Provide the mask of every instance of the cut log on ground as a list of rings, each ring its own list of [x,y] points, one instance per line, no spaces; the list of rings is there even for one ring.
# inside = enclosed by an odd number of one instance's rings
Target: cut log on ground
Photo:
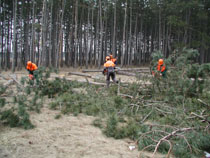
[[[82,70],[83,73],[90,72],[100,72],[104,71],[99,69],[91,70],[86,69]]]
[[[16,84],[20,87],[25,87],[23,86],[22,86],[16,78],[16,75],[9,75],[12,79],[13,80],[14,80]]]
[[[150,70],[149,67],[139,68],[124,68],[116,67],[117,70],[124,71],[149,71]]]
[[[91,78],[93,76],[88,74],[76,72],[69,72],[68,75],[75,75],[80,76],[87,77]]]
[[[10,79],[4,76],[5,75],[0,74],[0,77],[4,79],[4,80],[8,80]]]
[[[10,80],[3,84],[4,87],[7,87],[13,84],[14,82],[14,80]]]
[[[116,71],[116,73],[120,75],[133,76],[139,76],[137,74],[128,72],[120,71]]]
[[[138,73],[150,73],[150,70],[142,70],[140,71],[135,71]]]

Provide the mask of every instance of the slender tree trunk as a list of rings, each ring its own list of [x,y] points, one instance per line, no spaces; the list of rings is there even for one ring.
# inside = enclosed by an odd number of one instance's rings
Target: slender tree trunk
[[[116,12],[117,8],[116,10],[117,6],[117,0],[115,0],[114,3],[114,21],[113,32],[112,47],[112,53],[114,56],[115,58],[116,56]]]
[[[53,1],[51,1],[50,6],[50,14],[51,12],[50,21],[50,30],[52,31],[49,31],[49,51],[46,52],[46,58],[45,56],[46,64],[45,62],[46,66],[45,64],[46,68],[47,66],[51,67],[52,65],[52,32],[53,24],[52,19],[53,5]]]
[[[100,68],[102,59],[102,50],[103,36],[103,30],[102,15],[102,7],[101,0],[99,0],[99,8],[100,12],[99,10],[100,18],[100,41],[99,45],[100,43],[99,55],[98,64],[98,68]]]
[[[63,20],[65,8],[66,0],[62,0],[62,11],[60,24],[59,39],[59,48],[58,61],[57,67],[59,67],[59,64],[62,68],[63,66]],[[60,60],[59,59],[60,57]],[[59,62],[60,61],[60,64]]]
[[[131,63],[132,57],[131,59],[132,49],[132,4],[133,4],[131,0],[130,2],[130,26],[129,35],[129,39],[128,43],[129,41],[128,45],[129,49],[128,47],[128,65],[132,64]]]
[[[74,67],[78,66],[77,65],[77,61],[78,49],[78,39],[77,34],[78,28],[77,30],[78,24],[78,0],[75,0],[75,27],[74,34],[75,42],[74,43],[75,47],[74,51],[75,55],[74,62]]]
[[[100,14],[98,9],[98,14],[96,24],[95,38],[94,45],[94,63],[95,67],[97,63],[96,63],[98,58],[97,54],[98,56],[98,43],[99,43],[98,41],[99,37],[98,36],[99,32],[98,34],[99,30],[99,18]]]
[[[35,20],[35,0],[33,0],[32,4],[33,2],[32,15],[32,27],[31,31],[32,29],[31,33],[32,32],[31,36],[31,40],[30,55],[30,60],[34,62],[35,61],[34,56],[34,48],[35,34],[34,28]]]
[[[16,59],[15,60],[16,54],[15,56],[16,52],[16,22],[17,24],[16,19],[17,4],[17,0],[14,1],[13,10],[13,54],[12,69],[13,73],[15,70],[15,61]]]
[[[137,31],[138,21],[138,11],[137,13],[135,23],[135,29],[134,36],[135,36],[134,40],[135,38],[134,42],[135,46],[134,44],[134,64],[137,64],[137,54],[138,40],[138,35]]]
[[[43,57],[46,57],[46,53],[47,49],[46,51],[47,32],[47,18],[48,20],[47,11],[47,0],[45,0],[43,1],[42,16],[42,22],[41,35],[42,43],[41,41],[41,46],[42,50],[39,52],[42,53],[38,55],[41,57],[39,61],[39,65],[41,66],[42,65],[46,65],[44,66],[48,65],[46,63],[46,58],[44,60]]]
[[[89,54],[89,48],[90,50],[89,46],[88,41],[89,43],[89,34],[90,36],[89,30],[91,26],[90,23],[90,7],[88,7],[88,16],[87,31],[85,32],[86,34],[86,38],[85,36],[86,42],[85,41],[86,49],[85,51],[86,55],[86,61],[85,59],[86,63],[85,61],[85,67],[88,68]]]
[[[10,69],[10,54],[11,50],[10,37],[10,22],[8,19],[8,24],[7,37],[7,53],[6,57],[7,55],[6,60],[6,69]]]
[[[159,25],[158,29],[159,27],[159,31],[158,42],[159,42],[158,47],[159,50],[162,50],[161,45],[161,9],[159,5],[159,19],[158,17],[159,21]]]
[[[92,25],[93,27],[94,17],[94,8],[92,8],[91,19],[92,19],[91,22],[91,36],[90,34],[91,38],[90,44],[89,48],[90,46],[89,52],[91,67],[92,67],[94,63],[93,56],[94,58],[94,53],[92,52],[93,50],[93,44],[94,38],[93,29]]]
[[[127,14],[127,0],[126,0],[125,9],[124,19],[123,32],[122,48],[121,63],[121,68],[124,64],[125,55],[126,45],[126,38],[125,40],[126,36],[125,38],[126,32],[126,28]]]

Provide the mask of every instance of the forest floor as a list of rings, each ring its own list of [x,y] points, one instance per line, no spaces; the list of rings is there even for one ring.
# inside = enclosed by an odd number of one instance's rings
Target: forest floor
[[[81,114],[77,116],[69,115],[64,115],[59,119],[55,119],[55,116],[59,114],[59,111],[49,110],[49,100],[45,102],[44,106],[41,111],[41,113],[31,112],[30,115],[31,120],[35,127],[34,129],[26,130],[18,128],[14,128],[6,127],[0,124],[0,158],[100,158],[140,158],[140,151],[138,151],[137,146],[133,140],[127,139],[116,140],[116,139],[106,137],[99,128],[93,126],[92,123],[95,117],[85,115]],[[83,77],[72,75],[68,75],[69,71],[75,72],[81,70],[75,70],[63,70],[58,73],[60,74],[52,74],[50,78],[59,77],[65,77],[72,80],[85,81],[85,78]],[[121,78],[121,82],[136,82],[136,79],[133,77],[122,76],[118,75],[117,78]],[[29,74],[25,71],[19,71],[15,73],[18,80],[23,76],[27,76]],[[90,73],[93,75],[106,79],[101,73]],[[151,157],[152,154],[148,152],[143,152],[144,157]],[[5,76],[11,74],[11,72],[1,72]],[[164,157],[160,154],[156,154],[156,158]],[[128,148],[132,146],[136,148],[131,150]],[[1,83],[3,81],[0,79]]]

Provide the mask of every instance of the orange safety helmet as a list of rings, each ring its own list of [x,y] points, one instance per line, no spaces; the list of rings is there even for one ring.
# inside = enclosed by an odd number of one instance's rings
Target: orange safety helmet
[[[110,56],[107,56],[106,59],[106,61],[109,61],[110,60]]]
[[[163,65],[164,62],[163,59],[159,59],[158,64],[159,65]]]
[[[33,63],[30,61],[28,61],[27,64],[29,66]]]

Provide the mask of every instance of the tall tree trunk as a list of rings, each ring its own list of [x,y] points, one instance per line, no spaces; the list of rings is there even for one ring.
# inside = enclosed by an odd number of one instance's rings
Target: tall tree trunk
[[[45,62],[46,66],[45,64],[46,68],[47,66],[51,67],[52,65],[52,32],[53,24],[52,20],[53,16],[52,17],[53,7],[53,1],[51,1],[50,6],[50,14],[51,12],[50,21],[50,30],[52,31],[49,31],[49,51],[46,52],[46,57],[45,55],[46,64]]]
[[[159,30],[158,43],[158,49],[161,50],[162,50],[161,45],[161,8],[159,5],[159,15],[158,13],[159,17],[158,20],[159,18],[159,28],[158,26]]]
[[[7,37],[7,53],[6,57],[7,55],[6,60],[6,69],[10,69],[10,54],[11,50],[10,37],[10,22],[8,19],[8,24]]]
[[[78,39],[77,34],[78,28],[77,30],[78,26],[78,0],[75,0],[75,25],[74,36],[75,40],[74,45],[75,45],[74,54],[75,52],[74,61],[74,66],[76,69],[77,64],[77,60],[78,50]]]
[[[138,35],[137,30],[138,26],[137,28],[138,24],[138,11],[137,13],[135,23],[135,28],[134,37],[135,39],[134,44],[135,42],[134,49],[134,64],[137,64],[137,55],[138,41]]]
[[[16,52],[16,22],[17,24],[16,19],[17,4],[17,0],[14,1],[13,10],[13,54],[12,69],[13,73],[15,71],[15,67],[16,63],[15,64],[16,58],[15,60],[16,54],[15,56]]]
[[[58,63],[57,67],[59,67],[59,64],[62,68],[63,66],[63,20],[65,8],[66,0],[62,0],[62,11],[60,24],[59,39],[59,44],[58,42],[59,46],[59,51],[58,58]],[[60,60],[59,59],[60,57]],[[60,61],[60,64],[59,62]]]
[[[114,56],[115,58],[116,56],[116,12],[117,8],[116,10],[117,6],[117,0],[115,0],[114,3],[114,21],[113,32],[112,47],[112,53]]]
[[[88,17],[86,18],[88,18],[87,22],[88,20],[87,27],[87,31],[85,31],[86,35],[85,40],[87,41],[85,42],[86,48],[85,52],[86,54],[85,67],[88,68],[89,54],[89,48],[90,50],[89,46],[88,41],[89,43],[89,37],[90,35],[89,30],[91,26],[90,23],[90,7],[88,7]]]
[[[102,15],[102,7],[101,0],[99,0],[99,8],[100,12],[99,10],[100,18],[100,44],[99,42],[100,46],[99,53],[98,64],[98,68],[100,68],[102,59],[102,49],[103,35],[103,30]]]
[[[43,1],[42,16],[42,22],[40,23],[42,23],[41,27],[42,25],[41,30],[41,41],[42,39],[41,46],[42,50],[39,52],[42,54],[39,54],[40,60],[39,58],[39,63],[40,67],[42,65],[46,65],[44,66],[48,65],[46,63],[46,58],[44,60],[43,57],[46,57],[46,52],[47,50],[46,51],[47,42],[46,44],[47,38],[47,18],[48,20],[47,11],[47,0],[45,0]]]
[[[94,63],[93,56],[94,58],[94,53],[92,52],[93,48],[94,35],[93,32],[93,27],[92,27],[94,23],[94,8],[92,8],[91,19],[91,33],[90,37],[91,35],[90,43],[89,48],[90,46],[89,52],[91,67],[92,67]]]
[[[122,47],[121,63],[121,68],[124,64],[125,55],[126,45],[126,38],[125,40],[126,36],[125,38],[126,32],[126,28],[127,14],[127,0],[126,0],[125,9],[124,19],[123,32]]]
[[[132,49],[132,4],[133,4],[131,0],[130,3],[130,25],[129,36],[128,51],[128,65],[132,64],[131,63],[132,57],[131,59]]]
[[[35,22],[35,0],[33,0],[32,4],[33,2],[32,15],[32,31],[30,32],[32,32],[31,36],[31,40],[30,55],[30,60],[34,62],[35,61],[34,56],[35,52],[34,54],[34,48],[35,34],[34,26]]]

